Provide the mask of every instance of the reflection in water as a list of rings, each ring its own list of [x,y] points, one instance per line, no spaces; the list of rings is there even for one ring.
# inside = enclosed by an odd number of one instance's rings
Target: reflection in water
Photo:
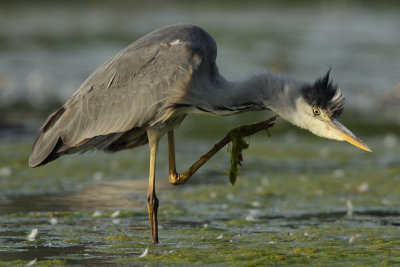
[[[22,260],[27,260],[40,259],[45,257],[47,258],[51,258],[68,254],[80,254],[84,252],[84,246],[57,247],[53,247],[37,246],[35,247],[20,247],[21,251],[19,253],[11,252],[0,252],[0,258],[5,261]]]
[[[22,212],[26,215],[4,217],[3,211],[2,225],[0,232],[0,260],[5,261],[21,260],[25,261],[62,260],[68,264],[101,265],[113,264],[115,260],[127,257],[137,258],[142,252],[143,248],[130,247],[133,243],[143,247],[148,246],[148,229],[146,212],[121,216],[117,223],[111,216],[105,215],[93,216],[85,211],[90,206],[79,207],[77,196],[82,196],[82,201],[92,204],[96,207],[107,205],[115,207],[126,204],[131,205],[134,201],[121,202],[118,198],[127,191],[124,187],[132,185],[125,182],[112,184],[87,188],[75,194],[71,200],[70,196],[41,196],[45,199],[35,196],[18,196],[10,199],[8,212]],[[367,225],[371,227],[388,226],[400,226],[399,211],[390,209],[362,209],[354,212],[353,216],[347,216],[344,209],[327,212],[315,211],[289,211],[285,210],[267,215],[256,216],[252,222],[242,225],[235,226],[229,221],[237,219],[226,211],[227,216],[223,219],[216,219],[209,216],[188,220],[185,215],[174,220],[165,220],[162,215],[160,223],[163,237],[161,248],[167,244],[176,249],[180,249],[180,243],[182,238],[190,241],[194,234],[184,233],[185,229],[193,229],[192,233],[199,232],[205,228],[215,229],[216,240],[224,238],[221,233],[227,234],[226,227],[233,233],[240,235],[249,236],[253,234],[257,237],[252,243],[257,242],[260,234],[267,235],[273,233],[290,233],[299,229],[305,228],[310,230],[331,227],[337,228],[337,224],[351,228],[355,225]],[[123,254],[112,252],[107,241],[111,238],[116,238],[120,242],[125,241],[126,250]],[[27,233],[33,226],[41,229],[35,242],[25,242]],[[48,220],[49,212],[60,219],[58,224],[51,225]],[[207,248],[210,244],[198,241],[190,246],[199,247]],[[65,200],[75,212],[66,214]],[[344,240],[348,238],[345,233],[341,236],[330,237],[330,239],[338,238]],[[40,211],[41,204],[46,201],[53,204],[45,204],[46,210]],[[99,195],[93,198],[97,194],[106,194],[105,198]],[[245,245],[236,242],[236,247]],[[26,201],[25,205],[21,205],[21,201]],[[304,236],[308,236],[309,232],[304,232]],[[34,205],[26,205],[30,203],[37,203]],[[113,200],[112,195],[118,199]],[[25,210],[21,211],[22,206]]]
[[[147,190],[147,179],[136,179],[134,180],[124,180],[90,184],[83,189],[76,192],[61,194],[34,194],[14,195],[6,196],[0,203],[0,211],[2,214],[23,212],[51,212],[72,211],[78,209],[90,210],[125,209],[142,209],[146,207],[145,199]],[[173,189],[168,183],[168,180],[157,181],[157,189],[163,192]]]

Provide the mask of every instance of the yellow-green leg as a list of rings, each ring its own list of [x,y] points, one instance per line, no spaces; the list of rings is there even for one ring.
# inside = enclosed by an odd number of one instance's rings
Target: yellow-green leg
[[[155,191],[155,179],[156,161],[156,157],[158,146],[160,136],[159,136],[157,131],[151,130],[147,130],[148,137],[150,150],[150,164],[149,179],[147,199],[147,203],[149,215],[150,226],[152,237],[152,243],[158,243],[158,227],[157,212],[159,205],[159,201],[157,198]]]
[[[232,141],[232,136],[231,138],[230,133],[234,131],[240,132],[241,136],[244,137],[252,135],[260,131],[268,128],[273,126],[273,121],[275,121],[278,116],[274,116],[267,120],[258,123],[247,125],[241,126],[232,130],[220,141],[210,150],[184,172],[180,174],[176,172],[175,152],[174,131],[172,130],[168,132],[168,141],[169,163],[169,182],[174,185],[180,185],[186,183],[193,174],[221,149],[227,144]]]

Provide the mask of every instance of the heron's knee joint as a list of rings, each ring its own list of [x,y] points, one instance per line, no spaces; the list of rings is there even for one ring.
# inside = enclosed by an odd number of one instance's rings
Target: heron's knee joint
[[[147,198],[147,202],[148,206],[152,208],[153,209],[157,210],[159,206],[159,201],[155,194],[153,195],[148,195]]]
[[[175,172],[176,173],[170,173],[169,178],[169,183],[175,186],[178,185],[180,185],[184,183],[185,181],[179,174]]]
[[[169,183],[173,185],[179,185],[179,174],[175,173],[170,173],[169,178]]]

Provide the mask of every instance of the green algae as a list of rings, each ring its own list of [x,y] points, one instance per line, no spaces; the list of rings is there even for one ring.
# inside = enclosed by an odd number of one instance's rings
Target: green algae
[[[240,128],[235,128],[228,133],[228,135],[231,139],[231,143],[230,154],[231,157],[230,164],[229,178],[231,185],[235,185],[238,174],[238,165],[242,161],[243,161],[242,155],[242,151],[248,148],[249,144],[245,142],[243,138],[243,134]]]
[[[1,186],[0,219],[2,223],[0,242],[0,266],[24,265],[37,258],[36,266],[57,265],[84,265],[104,263],[120,265],[183,266],[191,265],[242,266],[288,266],[395,266],[400,264],[400,247],[399,212],[400,163],[397,156],[400,151],[400,144],[384,148],[381,139],[374,137],[364,140],[374,149],[374,153],[364,153],[344,143],[336,143],[311,137],[274,134],[269,140],[262,134],[252,136],[252,142],[246,151],[246,160],[241,168],[241,179],[237,179],[235,187],[230,186],[224,174],[207,164],[186,185],[175,187],[168,185],[166,176],[168,163],[165,157],[159,156],[160,167],[157,177],[157,193],[160,200],[159,218],[160,228],[160,245],[151,245],[145,200],[147,177],[147,149],[113,155],[90,154],[65,157],[43,168],[31,169],[25,166],[31,144],[0,144],[0,150],[9,154],[0,153],[1,168],[7,168],[0,180]],[[212,162],[229,169],[227,153],[219,153]],[[178,152],[185,162],[193,153],[200,154],[198,146]],[[40,231],[36,241],[26,241],[26,237],[34,227]],[[353,207],[352,216],[347,215],[349,200]],[[206,148],[213,141],[205,140],[200,146]],[[166,148],[160,146],[160,155],[166,155]],[[57,218],[56,224],[49,223],[51,218]],[[139,257],[147,247],[147,256]]]
[[[172,248],[168,245],[149,246],[149,251],[147,256],[142,258],[134,257],[123,258],[118,260],[119,263],[135,262],[169,264],[173,265],[198,264],[234,266],[284,265],[320,266],[325,265],[347,266],[356,263],[365,263],[365,256],[369,259],[370,264],[377,264],[383,260],[387,263],[399,264],[399,260],[396,249],[392,251],[381,244],[387,244],[386,240],[380,240],[377,244],[372,246],[363,244],[363,237],[350,244],[347,239],[339,237],[326,240],[318,238],[309,238],[315,235],[319,235],[321,230],[307,228],[308,236],[304,236],[304,229],[300,229],[296,231],[276,234],[252,234],[228,236],[227,238],[217,239],[214,237],[203,237],[190,246],[183,245],[178,249]],[[387,253],[380,253],[380,250],[387,250]],[[392,244],[391,248],[396,248],[396,245]],[[366,229],[362,229],[364,233]]]

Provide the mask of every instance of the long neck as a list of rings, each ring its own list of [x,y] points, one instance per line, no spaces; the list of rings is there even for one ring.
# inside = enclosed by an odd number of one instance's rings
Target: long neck
[[[236,82],[229,82],[222,80],[218,85],[213,94],[215,97],[208,99],[208,103],[217,114],[230,114],[252,110],[256,110],[269,109],[280,115],[291,111],[287,109],[296,107],[294,102],[300,91],[300,89],[305,83],[288,77],[268,72],[264,72],[252,76],[244,80]]]

